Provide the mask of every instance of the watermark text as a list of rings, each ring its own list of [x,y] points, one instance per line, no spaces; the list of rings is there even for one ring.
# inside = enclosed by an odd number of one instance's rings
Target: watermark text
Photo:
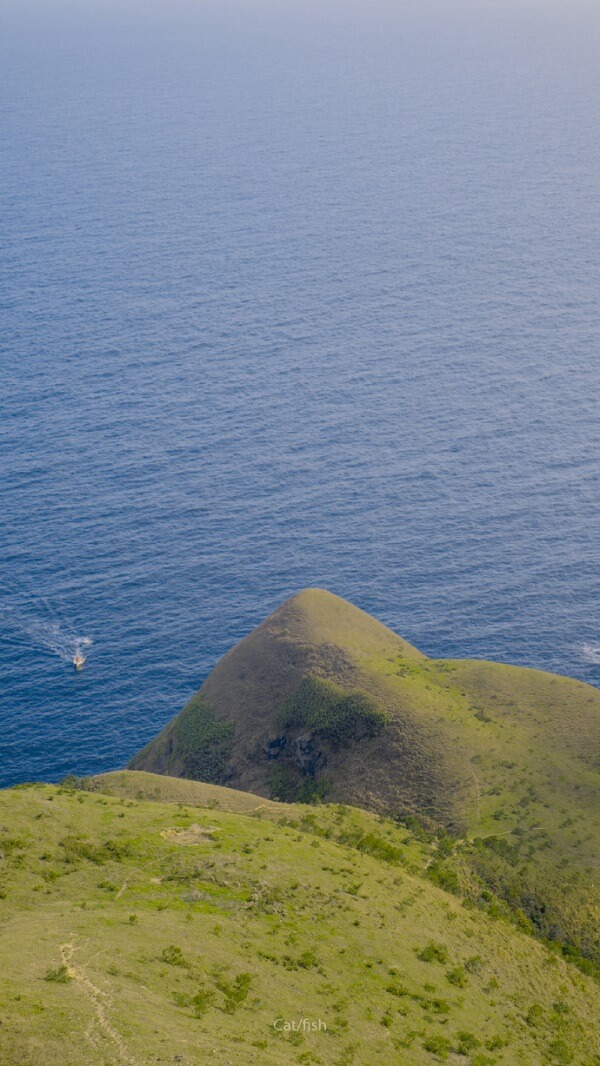
[[[321,1019],[313,1019],[305,1018],[288,1020],[281,1018],[277,1018],[273,1023],[273,1028],[278,1032],[319,1032],[327,1030],[327,1024]]]

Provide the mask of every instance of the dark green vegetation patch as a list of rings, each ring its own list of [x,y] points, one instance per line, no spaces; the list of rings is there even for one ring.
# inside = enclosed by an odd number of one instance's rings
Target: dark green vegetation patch
[[[269,785],[272,798],[276,800],[288,803],[318,803],[325,800],[330,789],[330,783],[324,778],[317,780],[309,775],[305,775],[295,766],[290,762],[286,761],[272,767],[269,774]]]
[[[278,717],[279,723],[284,730],[305,730],[315,733],[335,747],[341,747],[366,737],[374,737],[382,731],[387,721],[387,715],[377,708],[375,701],[365,693],[358,691],[346,691],[337,684],[322,678],[310,675],[304,678],[296,690],[284,703]]]
[[[189,703],[174,725],[172,741],[174,753],[183,765],[188,776],[215,784],[220,778],[230,757],[234,725],[216,720],[212,711],[202,697],[196,696]]]

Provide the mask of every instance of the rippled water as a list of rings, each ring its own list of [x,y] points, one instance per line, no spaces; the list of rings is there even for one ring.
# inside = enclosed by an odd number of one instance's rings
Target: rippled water
[[[372,612],[431,655],[492,657],[600,681],[598,572],[600,193],[598,19],[588,11],[562,24],[549,14],[372,23],[215,14],[174,16],[159,23],[149,15],[7,17],[0,50],[4,166],[0,178],[3,208],[1,393],[0,634],[2,783],[105,770],[122,764],[182,706],[222,653],[288,595],[307,585],[324,585]],[[80,640],[89,639],[86,668],[77,675],[68,660]]]

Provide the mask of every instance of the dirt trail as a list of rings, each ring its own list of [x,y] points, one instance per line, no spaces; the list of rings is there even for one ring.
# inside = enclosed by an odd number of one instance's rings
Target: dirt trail
[[[474,770],[471,767],[471,772],[473,779],[475,787],[476,806],[477,812],[477,822],[479,823],[481,819],[481,793],[479,780]]]
[[[93,1018],[85,1033],[86,1038],[95,1046],[99,1046],[99,1037],[103,1037],[111,1043],[119,1056],[119,1061],[127,1066],[138,1066],[137,1061],[129,1053],[118,1031],[112,1026],[107,1017],[106,1008],[110,1001],[110,997],[93,983],[82,968],[75,966],[72,962],[76,947],[73,941],[60,945],[60,952],[63,965],[66,967],[68,976],[78,983],[90,1001],[93,1011]]]

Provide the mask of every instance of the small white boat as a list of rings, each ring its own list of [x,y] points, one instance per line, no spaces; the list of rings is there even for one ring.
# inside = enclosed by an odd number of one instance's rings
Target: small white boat
[[[79,654],[76,654],[73,659],[73,664],[76,670],[78,671],[82,669],[85,662],[85,657]]]

